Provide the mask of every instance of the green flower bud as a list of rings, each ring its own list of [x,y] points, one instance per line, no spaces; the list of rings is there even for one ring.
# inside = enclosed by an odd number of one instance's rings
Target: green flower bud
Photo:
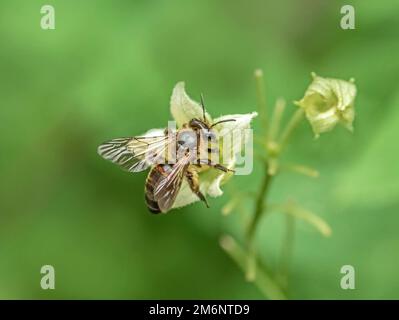
[[[354,102],[356,95],[356,87],[353,79],[346,81],[338,79],[324,78],[318,76],[312,72],[313,81],[308,88],[303,98],[299,101],[295,103],[303,109],[308,120],[317,138],[320,133],[329,131],[333,129],[337,123],[340,123],[349,130],[353,132],[353,122],[355,117]]]

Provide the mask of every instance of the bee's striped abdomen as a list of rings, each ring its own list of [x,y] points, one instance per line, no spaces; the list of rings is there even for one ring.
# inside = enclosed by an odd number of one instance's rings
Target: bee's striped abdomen
[[[171,166],[167,164],[163,165],[158,165],[152,168],[147,178],[145,186],[145,198],[146,204],[148,208],[151,212],[156,214],[161,212],[160,208],[157,201],[155,200],[154,193],[155,186],[162,180],[166,178],[167,174],[171,170]]]

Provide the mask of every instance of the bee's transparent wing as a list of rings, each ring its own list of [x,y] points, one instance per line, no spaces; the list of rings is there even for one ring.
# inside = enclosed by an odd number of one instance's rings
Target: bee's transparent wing
[[[154,186],[154,200],[157,201],[159,207],[162,212],[166,212],[171,209],[176,198],[180,190],[186,170],[190,163],[188,154],[180,159],[174,164],[172,169],[165,178],[161,179],[158,184]]]
[[[98,147],[98,153],[104,158],[113,162],[129,172],[139,172],[145,170],[150,166],[157,163],[161,163],[163,159],[166,159],[169,144],[173,142],[174,139],[172,135],[163,135],[161,136],[148,136],[136,137],[118,138],[105,142]]]

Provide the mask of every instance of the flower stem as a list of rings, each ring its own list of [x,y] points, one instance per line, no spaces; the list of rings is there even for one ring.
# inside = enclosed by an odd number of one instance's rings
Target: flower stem
[[[303,118],[304,113],[303,109],[299,108],[292,116],[284,130],[281,135],[280,140],[280,148],[282,149],[287,143],[291,135],[295,128],[296,128]]]
[[[279,132],[280,128],[281,121],[284,111],[286,104],[285,100],[281,98],[279,98],[276,102],[276,103],[273,114],[271,120],[268,136],[268,140],[271,142],[275,142],[275,140]]]
[[[254,279],[254,283],[259,289],[263,294],[267,298],[275,300],[285,300],[286,296],[273,278],[268,272],[264,265],[261,265],[259,261],[255,260],[254,261],[258,268],[258,271],[256,279]],[[246,251],[230,236],[225,235],[220,238],[220,244],[222,248],[237,264],[242,270],[246,271],[246,263],[248,259]]]
[[[247,239],[248,247],[252,247],[253,240],[257,225],[262,215],[266,208],[266,198],[269,188],[273,175],[270,174],[268,169],[269,165],[265,160],[264,167],[264,174],[262,182],[261,187],[257,196],[255,205],[254,214],[247,231]]]
[[[264,161],[264,168],[263,166],[264,173],[260,188],[256,198],[254,213],[247,230],[246,238],[248,254],[247,260],[246,275],[247,280],[252,281],[256,278],[256,263],[253,262],[256,260],[256,252],[254,242],[257,227],[261,218],[266,211],[267,207],[267,197],[272,179],[277,173],[276,168],[273,169],[271,166],[273,162],[276,164],[278,160],[279,152],[275,156],[270,155],[268,160]],[[294,114],[288,123],[281,136],[280,143],[281,146],[286,144],[292,133],[303,118],[303,111],[299,108]],[[273,117],[275,121],[279,121],[279,116]],[[279,108],[282,112],[284,108],[282,103]],[[272,124],[273,127],[276,124]]]
[[[266,97],[265,93],[264,84],[263,71],[260,69],[256,69],[254,73],[255,80],[256,84],[257,101],[259,114],[261,121],[262,126],[267,126],[267,118],[268,120],[267,110]]]
[[[298,109],[293,115],[282,133],[280,139],[276,139],[279,132],[281,120],[285,107],[285,101],[281,99],[277,101],[268,131],[264,130],[264,136],[261,140],[261,145],[265,147],[269,158],[262,160],[263,166],[263,176],[260,188],[256,196],[254,211],[252,218],[246,231],[246,252],[244,254],[241,248],[229,237],[225,237],[221,243],[222,247],[240,266],[244,270],[247,280],[255,283],[265,295],[275,299],[281,299],[286,297],[279,285],[272,280],[261,268],[258,272],[259,262],[255,248],[255,236],[257,227],[262,217],[267,209],[267,197],[273,177],[278,173],[278,158],[283,147],[289,139],[293,131],[302,119],[304,113],[302,109]],[[264,88],[263,73],[259,68],[254,74],[256,82],[257,100],[262,128],[266,128],[268,124],[266,101]],[[283,270],[288,272],[288,262],[292,251],[293,231],[294,225],[290,216],[287,221],[287,233],[282,255],[284,263]],[[287,272],[283,272],[284,282],[286,284]]]

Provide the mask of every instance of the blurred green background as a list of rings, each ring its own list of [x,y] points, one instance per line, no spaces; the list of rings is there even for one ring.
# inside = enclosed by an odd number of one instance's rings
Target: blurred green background
[[[150,128],[164,127],[169,118],[169,98],[175,83],[184,79],[189,94],[196,99],[202,91],[212,115],[252,112],[257,108],[253,69],[264,69],[268,104],[282,95],[289,101],[301,98],[310,80],[311,70],[323,76],[347,79],[354,77],[358,86],[357,111],[354,135],[339,128],[315,141],[309,125],[304,122],[296,133],[284,159],[319,168],[321,175],[318,179],[283,173],[273,186],[270,195],[273,201],[291,198],[322,216],[333,227],[331,238],[323,238],[307,224],[298,223],[290,282],[290,299],[322,299],[399,298],[399,168],[398,135],[399,131],[399,4],[396,0],[372,1],[185,1],[181,0],[147,1],[21,1],[2,0],[0,6],[0,136],[2,148],[0,160],[0,297],[25,299],[96,298],[263,298],[260,292],[244,279],[242,272],[219,247],[218,240],[222,233],[239,234],[243,221],[238,212],[224,218],[219,210],[231,197],[233,188],[257,190],[261,171],[256,164],[253,175],[234,177],[222,198],[210,199],[211,210],[199,203],[160,217],[149,214],[142,199],[146,173],[129,174],[99,157],[96,152],[98,144],[110,138],[141,134]],[[264,259],[274,266],[280,251],[284,218],[275,213],[262,220],[257,240]],[[54,265],[56,272],[56,290],[40,289],[40,267],[46,264]],[[356,290],[340,289],[340,269],[346,263],[356,268]],[[343,4],[354,4],[356,12],[356,30],[342,30],[340,9]],[[40,9],[45,3],[55,6],[56,30],[42,30]]]

